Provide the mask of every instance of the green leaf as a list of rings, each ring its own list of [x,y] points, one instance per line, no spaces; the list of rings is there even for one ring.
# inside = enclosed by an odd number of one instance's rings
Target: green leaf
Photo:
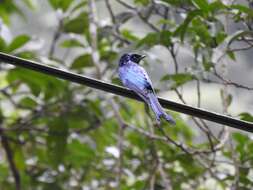
[[[9,170],[8,165],[4,165],[2,162],[0,165],[0,172],[1,170],[0,175],[0,182],[2,182],[7,179],[9,175],[8,176]]]
[[[60,8],[61,9],[64,11],[66,11],[70,6],[74,0],[49,0],[50,3],[53,8],[56,9]]]
[[[26,166],[25,161],[25,157],[23,152],[21,148],[21,146],[17,145],[14,150],[14,160],[16,165],[19,170],[24,170]]]
[[[68,123],[65,118],[66,118],[66,115],[62,116],[60,116],[56,118],[49,120],[48,124],[49,128],[48,137],[46,138],[47,142],[48,159],[52,165],[52,166],[56,167],[63,162],[64,158],[66,154],[65,153],[67,145],[68,129]]]
[[[69,39],[71,40],[66,40],[61,43],[60,46],[64,48],[68,48],[79,47],[85,47],[81,42],[75,39]]]
[[[192,20],[192,26],[188,28],[188,31],[191,35],[194,40],[196,39],[198,43],[198,39],[199,41],[199,43],[206,44],[204,45],[208,47],[212,47],[212,48],[217,46],[214,39],[211,35],[208,28],[208,25],[206,23],[205,24],[201,18],[198,17]]]
[[[5,52],[7,45],[5,41],[1,36],[0,38],[0,51]]]
[[[143,46],[144,45],[148,45],[146,46],[151,47],[155,45],[163,45],[167,47],[171,45],[171,32],[169,31],[161,31],[163,32],[151,33],[147,34],[146,36],[137,43],[137,47]]]
[[[95,152],[89,145],[84,143],[80,143],[78,140],[74,139],[71,143],[68,144],[67,149],[66,160],[71,163],[74,167],[79,168],[82,166],[85,166],[90,165],[90,162],[94,161],[95,157]]]
[[[76,58],[73,62],[71,66],[71,69],[77,69],[77,70],[81,69],[85,67],[89,67],[94,65],[93,64],[92,58],[90,54],[85,54],[83,55],[82,55]]]
[[[233,98],[231,94],[226,95],[225,93],[224,95],[224,90],[221,90],[220,92],[222,99],[224,99],[225,102],[227,106],[231,106],[230,105],[232,102],[232,98]]]
[[[188,27],[193,19],[198,16],[202,16],[203,14],[202,10],[196,9],[198,10],[194,10],[190,12],[189,12],[186,18],[182,24],[175,30],[174,35],[180,35],[181,42],[182,41],[184,41],[185,34],[188,28]]]
[[[253,117],[250,113],[244,112],[240,114],[239,115],[241,119],[246,121],[253,122]]]
[[[191,1],[196,8],[206,11],[206,13],[207,13],[209,9],[209,5],[207,1],[205,0],[191,0]]]
[[[232,102],[233,97],[231,96],[233,95],[229,94],[226,99],[227,106],[230,106]]]
[[[121,31],[122,36],[126,38],[127,39],[134,41],[137,41],[139,38],[132,33],[132,31],[125,29]]]
[[[251,17],[253,17],[253,13],[252,9],[243,5],[239,4],[234,4],[229,7],[232,9],[234,9],[246,14],[250,16]]]
[[[233,139],[238,143],[241,145],[242,145],[246,144],[249,140],[248,136],[245,135],[237,132],[236,132],[232,134]]]
[[[114,66],[113,64],[110,64],[111,63],[118,58],[118,52],[113,51],[109,50],[108,52],[108,48],[100,48],[100,53],[99,51],[100,55],[100,59],[106,61],[111,65],[107,65],[110,67],[107,68],[111,68],[110,66]]]
[[[135,0],[133,1],[137,4],[140,4],[145,6],[149,4],[150,2],[150,0]]]
[[[12,52],[17,49],[23,46],[28,42],[30,41],[30,37],[26,35],[22,35],[18,36],[12,40],[11,44],[8,46],[7,50],[8,52]]]
[[[219,11],[228,9],[227,8],[226,4],[225,6],[221,1],[215,1],[209,4],[209,11],[212,12],[213,15],[217,13]]]
[[[71,33],[82,34],[88,31],[89,25],[88,14],[85,12],[80,13],[77,17],[76,17],[72,19],[69,19],[64,22],[64,27],[63,25],[64,32],[69,33]]]
[[[227,50],[229,51],[226,52],[229,57],[230,58],[234,61],[236,61],[235,53],[232,51]]]
[[[121,80],[117,77],[113,78],[112,79],[112,83],[118,85],[122,85],[122,84]]]
[[[33,109],[37,106],[37,102],[33,99],[30,97],[25,97],[23,98],[19,101],[20,105],[21,106],[26,108]]]
[[[210,71],[210,69],[214,67],[214,63],[211,62],[206,59],[204,55],[202,58],[202,64],[205,70],[206,71]]]
[[[37,52],[31,51],[21,51],[23,52],[19,52],[15,54],[16,56],[21,58],[35,60],[37,56],[36,53]]]
[[[0,16],[4,23],[8,25],[10,24],[10,18],[11,14],[16,13],[23,18],[24,18],[24,13],[17,7],[16,3],[12,0],[5,0],[0,2]]]
[[[64,96],[65,92],[65,83],[53,77],[49,76],[25,69],[20,68],[17,68],[13,69],[8,72],[7,79],[10,83],[16,81],[20,81],[28,86],[33,94],[37,97],[40,93],[44,93],[44,98],[47,99],[54,97],[59,97]]]
[[[26,5],[31,9],[33,10],[36,9],[36,1],[32,0],[23,0]]]
[[[217,44],[221,44],[226,38],[227,37],[227,33],[226,33],[222,31],[220,33],[219,31],[215,38]]]
[[[195,76],[191,74],[187,73],[178,73],[180,74],[166,75],[161,79],[161,81],[172,80],[176,83],[171,87],[174,88],[180,86],[188,82],[193,80],[194,78],[195,80]]]

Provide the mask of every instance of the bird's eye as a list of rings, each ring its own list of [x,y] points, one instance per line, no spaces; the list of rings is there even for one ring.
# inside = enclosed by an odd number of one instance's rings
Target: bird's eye
[[[132,60],[136,62],[138,62],[138,60],[139,60],[137,55],[133,55]]]

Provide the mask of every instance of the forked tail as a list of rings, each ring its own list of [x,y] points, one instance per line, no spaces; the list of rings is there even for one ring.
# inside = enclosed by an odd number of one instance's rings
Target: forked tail
[[[155,94],[154,93],[150,93],[148,96],[149,100],[149,104],[152,109],[154,112],[155,113],[157,122],[160,123],[160,118],[162,117],[167,121],[172,124],[176,124],[175,120],[168,114],[164,111],[157,98]]]

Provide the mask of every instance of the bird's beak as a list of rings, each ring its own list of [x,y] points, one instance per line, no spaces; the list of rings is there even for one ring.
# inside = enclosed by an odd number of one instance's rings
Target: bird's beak
[[[142,55],[140,58],[140,60],[144,59],[146,56],[147,55]]]

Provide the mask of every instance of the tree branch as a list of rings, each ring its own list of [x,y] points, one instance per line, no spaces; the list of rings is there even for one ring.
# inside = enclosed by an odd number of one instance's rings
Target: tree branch
[[[20,175],[18,170],[14,161],[13,154],[13,153],[10,146],[8,139],[4,134],[4,133],[0,127],[0,131],[1,143],[6,154],[7,160],[9,164],[10,169],[12,173],[15,183],[16,190],[21,190],[21,184]]]

